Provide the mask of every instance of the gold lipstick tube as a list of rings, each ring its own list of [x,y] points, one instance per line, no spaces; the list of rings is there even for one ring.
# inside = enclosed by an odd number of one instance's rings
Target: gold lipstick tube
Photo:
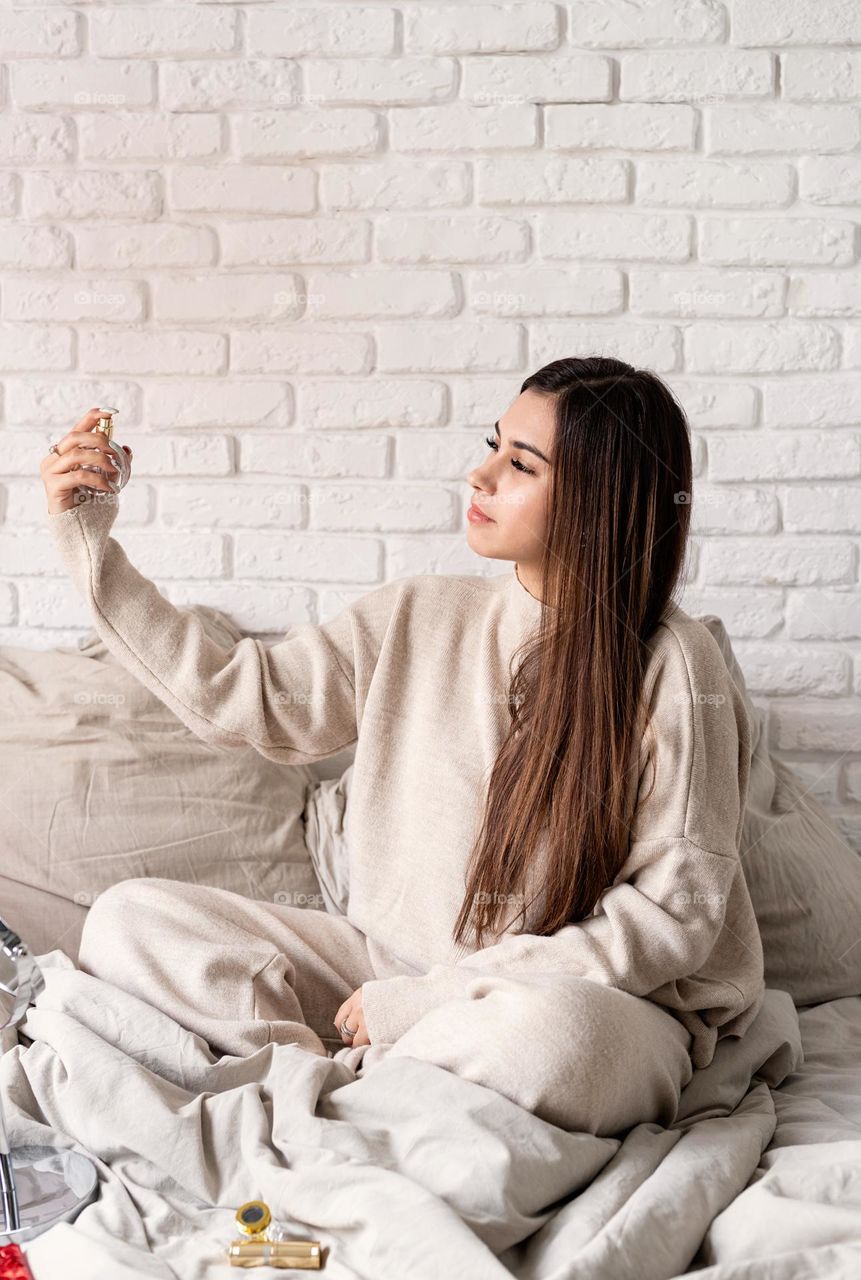
[[[321,1246],[319,1241],[284,1240],[278,1241],[259,1239],[234,1240],[228,1248],[227,1255],[231,1266],[250,1268],[266,1266],[276,1268],[319,1269],[321,1265]]]

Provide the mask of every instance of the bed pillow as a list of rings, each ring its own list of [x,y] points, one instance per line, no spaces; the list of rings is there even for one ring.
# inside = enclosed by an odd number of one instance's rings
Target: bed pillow
[[[44,650],[0,646],[0,776],[3,780],[0,808],[0,912],[38,954],[59,946],[75,961],[83,918],[98,894],[124,878],[155,876],[222,887],[251,898],[326,909],[305,843],[303,813],[307,790],[319,780],[312,767],[276,764],[251,749],[214,746],[196,737],[160,700],[120,665],[94,631],[72,648]],[[211,637],[229,646],[242,634],[226,616],[206,606],[193,606]]]
[[[766,985],[788,991],[798,1006],[861,994],[861,856],[848,846],[834,821],[790,766],[775,757],[769,749],[762,711],[747,699],[753,726],[750,780],[740,848],[741,860],[763,942]],[[717,640],[736,684],[746,692],[742,673],[721,620],[712,614],[700,618]]]

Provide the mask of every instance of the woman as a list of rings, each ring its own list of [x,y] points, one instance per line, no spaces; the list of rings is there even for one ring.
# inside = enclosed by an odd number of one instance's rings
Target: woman
[[[495,1090],[564,1128],[611,1134],[645,1120],[670,1123],[693,1069],[709,1065],[719,1036],[744,1034],[762,1004],[764,957],[738,854],[750,759],[750,705],[707,628],[674,605],[688,537],[692,463],[685,415],[659,378],[615,359],[589,358],[554,361],[530,377],[487,439],[488,454],[468,477],[473,499],[467,538],[476,554],[516,563],[502,576],[420,575],[399,578],[369,591],[322,625],[298,624],[271,648],[249,636],[225,651],[205,634],[197,617],[173,606],[134,568],[110,533],[118,502],[108,494],[76,502],[77,468],[93,461],[95,411],[86,415],[42,463],[52,534],[107,646],[199,736],[290,764],[317,761],[356,743],[349,806],[349,902],[344,916],[255,901],[219,889],[164,880],[130,879],[102,893],[86,916],[80,966],[154,1003],[223,1053],[246,1054],[269,1043],[293,1043],[322,1054],[333,1022],[345,1046],[334,1055],[361,1071],[390,1054],[421,1057]]]

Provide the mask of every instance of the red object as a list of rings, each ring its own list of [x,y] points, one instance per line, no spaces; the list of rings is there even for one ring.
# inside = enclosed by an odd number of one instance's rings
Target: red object
[[[27,1263],[25,1255],[17,1243],[0,1246],[0,1280],[34,1280],[32,1273]]]

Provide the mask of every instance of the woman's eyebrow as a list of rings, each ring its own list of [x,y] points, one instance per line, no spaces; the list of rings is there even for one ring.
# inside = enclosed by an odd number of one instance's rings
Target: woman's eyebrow
[[[515,440],[511,442],[511,447],[532,453],[550,465],[550,460],[536,447],[526,442]],[[498,420],[494,425],[496,435],[501,438]]]

